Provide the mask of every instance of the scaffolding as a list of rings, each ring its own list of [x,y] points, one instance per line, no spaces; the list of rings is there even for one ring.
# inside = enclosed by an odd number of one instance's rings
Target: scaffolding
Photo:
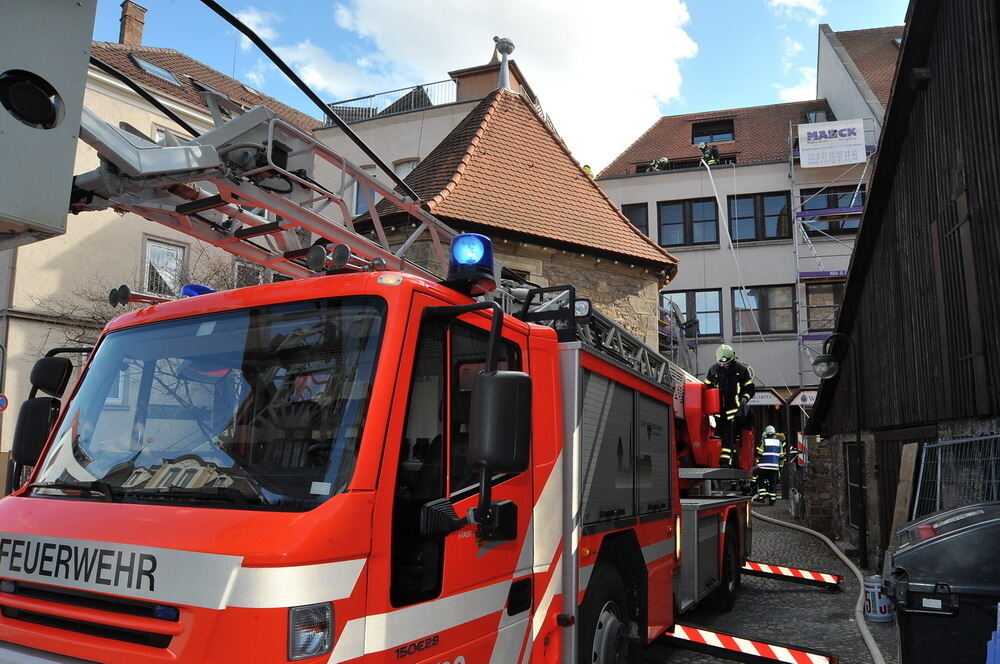
[[[816,178],[816,169],[802,169],[798,159],[798,123],[790,123],[788,136],[789,174],[792,201],[791,214],[793,243],[795,258],[795,315],[798,322],[798,372],[800,389],[816,385],[810,359],[822,352],[823,341],[834,331],[856,235],[864,211],[865,189],[873,162],[877,140],[876,124],[874,118],[863,118],[867,159],[863,162],[846,165],[832,178]],[[810,307],[810,294],[824,300]]]

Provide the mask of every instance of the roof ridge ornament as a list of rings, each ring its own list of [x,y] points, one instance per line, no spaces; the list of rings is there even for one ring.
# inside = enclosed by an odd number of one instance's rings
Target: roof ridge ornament
[[[499,75],[497,88],[511,90],[509,76],[509,66],[508,57],[513,51],[515,47],[513,41],[505,37],[494,36],[494,41],[496,45],[496,51],[500,53],[501,59]]]

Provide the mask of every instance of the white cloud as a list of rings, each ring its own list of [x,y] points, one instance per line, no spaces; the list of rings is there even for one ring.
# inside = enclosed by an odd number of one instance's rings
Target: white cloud
[[[510,37],[516,45],[515,60],[575,157],[599,169],[624,149],[661,115],[657,105],[679,98],[681,78],[678,61],[695,56],[698,47],[683,29],[690,17],[683,0],[634,0],[625,4],[594,0],[508,0],[502,4],[459,0],[347,0],[334,6],[333,17],[338,26],[370,41],[372,49],[362,55],[372,69],[362,76],[354,63],[358,54],[343,63],[308,41],[283,51],[305,74],[306,81],[336,98],[365,94],[445,78],[445,72],[486,63],[492,53],[494,35]]]
[[[789,102],[796,101],[811,100],[816,98],[816,69],[811,67],[798,67],[800,79],[798,83],[790,86],[783,86],[779,84],[771,84],[778,92],[778,96],[782,102]]]
[[[264,11],[249,6],[246,10],[234,13],[236,17],[245,24],[266,42],[272,42],[279,38],[279,34],[273,25],[281,21],[281,16],[272,12]],[[240,49],[244,52],[248,52],[253,45],[247,37],[240,35]]]
[[[803,45],[799,42],[791,38],[786,36],[781,43],[783,53],[781,61],[782,73],[786,75],[791,72],[791,70],[794,65],[794,61],[798,55],[803,49]]]
[[[782,15],[786,15],[798,20],[803,20],[810,24],[817,24],[819,19],[826,15],[827,11],[825,5],[825,0],[766,0],[768,7],[777,13]]]
[[[333,101],[385,90],[391,79],[381,76],[373,76],[360,70],[354,61],[346,62],[337,60],[327,51],[308,39],[295,45],[279,47],[274,49],[283,60],[314,90]]]
[[[243,76],[250,84],[259,90],[263,88],[267,80],[266,73],[270,70],[274,69],[273,65],[261,58],[259,58],[251,69],[244,71]]]

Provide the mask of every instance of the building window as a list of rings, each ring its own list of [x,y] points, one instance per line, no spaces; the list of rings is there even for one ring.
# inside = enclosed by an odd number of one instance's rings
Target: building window
[[[714,244],[718,243],[718,211],[715,199],[708,198],[682,201],[658,202],[659,244],[663,246]]]
[[[803,213],[816,212],[816,217],[803,217],[802,221],[807,232],[814,234],[855,234],[859,228],[865,199],[865,187],[861,186],[834,187],[823,189],[807,189],[801,191],[801,209]]]
[[[842,280],[832,282],[806,283],[807,311],[807,327],[810,332],[832,331],[835,329],[836,317],[843,298],[844,284]]]
[[[146,260],[143,289],[145,293],[169,298],[176,297],[179,292],[183,273],[185,248],[179,245],[170,244],[157,240],[147,239],[145,252]]]
[[[721,290],[694,290],[662,293],[661,305],[667,307],[672,304],[680,310],[682,323],[697,317],[698,323],[698,335],[703,336],[721,336]]]
[[[730,230],[732,238],[735,242],[791,238],[790,194],[786,192],[775,192],[733,196],[729,196]]]
[[[763,334],[794,333],[796,329],[794,307],[794,285],[781,285],[779,286],[757,286],[744,289],[736,288],[732,289],[734,329],[734,334],[757,334],[759,325],[759,332]]]
[[[732,119],[707,122],[694,123],[692,127],[692,144],[696,145],[703,142],[708,143],[717,143],[735,140],[734,128]]]
[[[148,73],[179,86],[180,82],[171,72],[140,57],[132,55],[133,61],[142,69]]]
[[[355,183],[354,190],[354,215],[357,216],[364,214],[369,211],[368,203],[363,193],[360,181]],[[368,176],[376,177],[376,173],[373,166],[362,167]],[[371,192],[377,203],[378,195]]]
[[[240,260],[236,260],[233,264],[234,272],[234,282],[235,288],[241,288],[259,285],[265,283],[265,267]]]
[[[626,204],[622,205],[622,212],[629,220],[635,226],[644,234],[649,235],[648,224],[648,207],[646,203],[637,203],[635,204]]]

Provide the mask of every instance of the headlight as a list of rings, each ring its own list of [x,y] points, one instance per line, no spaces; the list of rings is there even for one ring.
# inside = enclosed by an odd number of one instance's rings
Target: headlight
[[[331,649],[333,629],[333,614],[332,607],[327,603],[318,604],[296,607],[291,607],[289,615],[289,633],[288,656],[289,660],[299,660],[324,654]]]

